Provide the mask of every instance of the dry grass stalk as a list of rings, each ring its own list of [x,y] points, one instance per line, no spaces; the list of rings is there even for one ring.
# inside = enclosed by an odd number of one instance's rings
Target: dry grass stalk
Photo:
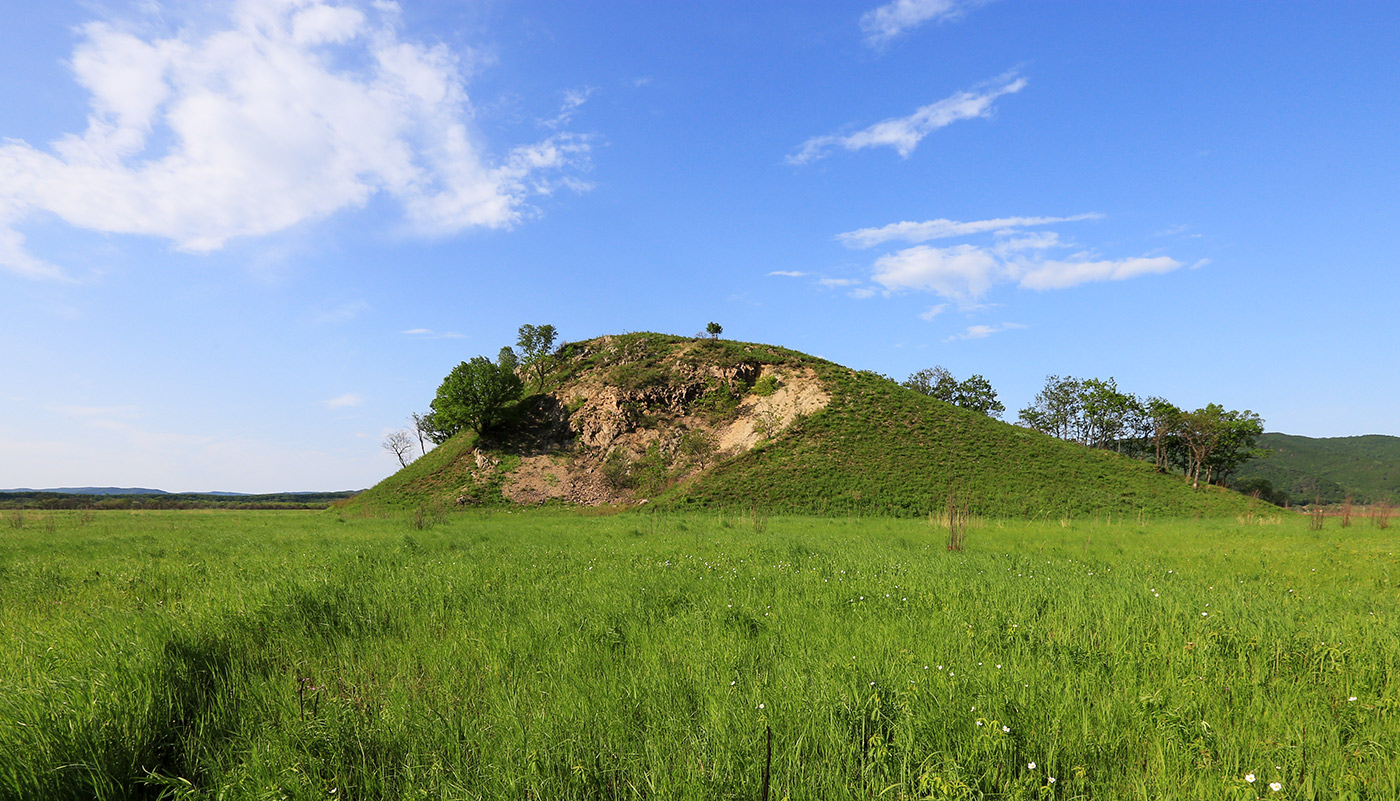
[[[970,514],[966,501],[960,501],[956,492],[950,492],[947,500],[946,519],[946,524],[949,530],[949,543],[946,550],[959,552],[964,550],[965,537],[970,519]]]
[[[1341,526],[1345,528],[1350,526],[1353,509],[1353,498],[1349,493],[1345,499],[1341,509]]]

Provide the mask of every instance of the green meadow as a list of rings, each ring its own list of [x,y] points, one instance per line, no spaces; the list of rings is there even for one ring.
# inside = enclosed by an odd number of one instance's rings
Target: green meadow
[[[0,799],[1253,799],[1400,799],[1400,564],[1395,532],[1364,519],[1311,531],[1306,519],[1276,512],[1222,519],[1070,518],[1032,522],[974,520],[963,552],[946,551],[948,532],[934,520],[790,517],[727,513],[583,515],[560,511],[459,513],[442,517],[348,517],[336,512],[10,512],[0,519]]]

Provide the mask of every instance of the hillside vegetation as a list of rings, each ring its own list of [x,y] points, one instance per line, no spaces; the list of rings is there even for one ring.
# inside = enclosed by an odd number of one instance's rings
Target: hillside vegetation
[[[1400,496],[1400,437],[1376,435],[1330,438],[1315,438],[1267,432],[1259,439],[1259,446],[1271,452],[1267,457],[1248,462],[1239,469],[1234,479],[1236,486],[1252,479],[1265,479],[1292,504],[1300,505],[1320,500],[1324,504],[1340,503],[1349,495],[1358,503],[1395,502]]]
[[[1241,513],[1248,501],[1237,494],[1208,486],[1194,492],[1182,477],[1159,474],[1150,464],[1069,443],[934,399],[873,373],[853,370],[802,353],[762,344],[639,333],[599,338],[560,347],[531,393],[504,411],[501,422],[481,435],[464,430],[351,502],[351,510],[566,503],[585,505],[650,504],[652,508],[731,508],[767,513],[924,515],[944,513],[952,505],[980,516],[1060,518],[1086,515],[1208,515]]]

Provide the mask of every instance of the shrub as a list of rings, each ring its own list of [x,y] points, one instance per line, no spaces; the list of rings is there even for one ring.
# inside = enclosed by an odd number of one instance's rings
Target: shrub
[[[752,391],[757,395],[764,397],[771,396],[781,385],[776,376],[770,374],[762,377],[757,380],[753,386]]]

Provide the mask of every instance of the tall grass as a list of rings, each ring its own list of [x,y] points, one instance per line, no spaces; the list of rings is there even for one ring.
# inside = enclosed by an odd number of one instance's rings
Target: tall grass
[[[257,798],[761,798],[908,798],[1400,798],[1400,637],[1394,539],[1373,526],[1311,532],[1302,516],[1173,522],[1085,519],[1033,524],[980,519],[960,552],[948,552],[945,529],[919,521],[777,517],[644,515],[466,514],[420,529],[413,518],[340,520],[332,513],[175,513],[30,516],[23,528],[0,528],[0,797],[20,799]]]

